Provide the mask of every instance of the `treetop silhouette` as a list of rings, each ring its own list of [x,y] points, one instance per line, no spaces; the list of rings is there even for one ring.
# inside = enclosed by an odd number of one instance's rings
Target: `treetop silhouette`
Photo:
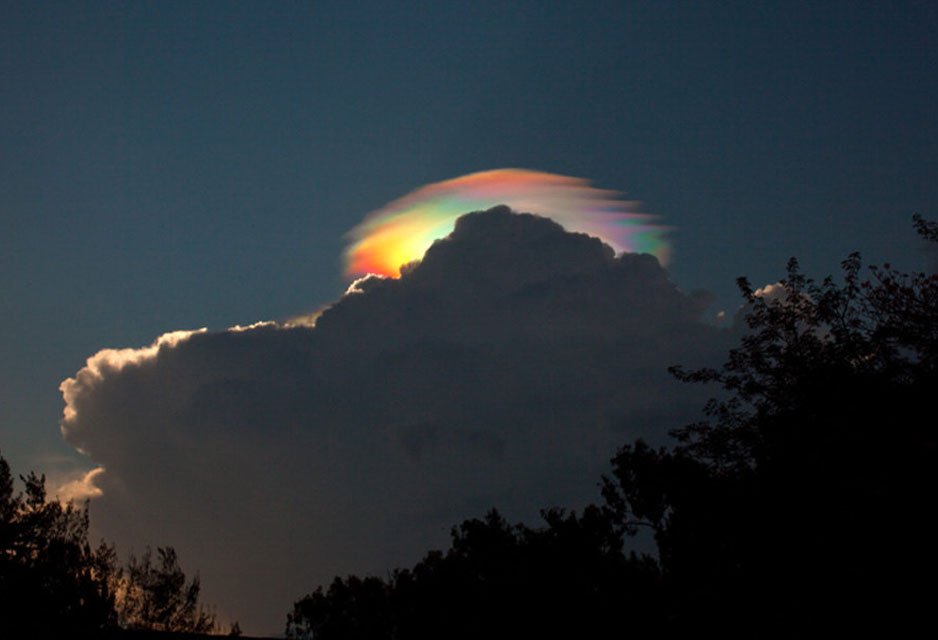
[[[89,507],[87,501],[83,506],[46,499],[45,476],[32,472],[20,477],[26,492],[17,493],[8,463],[0,455],[0,637],[95,637],[121,629],[200,633],[215,630],[215,617],[198,604],[199,582],[198,577],[187,583],[172,547],[159,548],[155,564],[149,549],[139,561],[132,556],[126,570],[118,565],[114,547],[102,541],[96,549],[88,543]]]

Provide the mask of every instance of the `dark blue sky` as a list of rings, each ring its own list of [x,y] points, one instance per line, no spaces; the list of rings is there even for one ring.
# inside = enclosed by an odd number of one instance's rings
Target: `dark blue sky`
[[[369,212],[423,184],[493,167],[522,167],[589,178],[599,187],[621,190],[674,227],[673,280],[685,290],[705,288],[720,296],[715,311],[736,306],[734,279],[746,273],[756,285],[779,279],[788,256],[797,255],[809,273],[825,276],[853,249],[871,259],[922,264],[909,221],[913,211],[938,215],[938,5],[932,2],[765,2],[675,3],[653,2],[330,3],[312,2],[3,2],[0,11],[0,326],[0,447],[17,471],[48,468],[70,452],[57,431],[63,404],[57,386],[99,348],[146,345],[164,331],[205,326],[214,329],[308,311],[334,300],[347,285],[341,278],[342,235]]]

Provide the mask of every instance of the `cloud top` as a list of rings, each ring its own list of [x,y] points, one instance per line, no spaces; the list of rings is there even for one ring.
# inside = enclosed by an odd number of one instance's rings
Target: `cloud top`
[[[558,222],[569,231],[581,232],[600,238],[618,252],[652,253],[663,263],[667,260],[669,247],[664,238],[664,228],[654,223],[654,216],[637,212],[635,202],[620,201],[618,192],[594,188],[584,179],[524,169],[498,169],[470,174],[422,187],[368,215],[365,220],[348,233],[351,243],[345,251],[347,276],[354,278],[370,273],[399,278],[401,266],[419,259],[435,240],[445,237],[453,228],[456,219],[466,211],[481,210],[503,204],[517,211],[533,211]]]
[[[161,349],[171,349],[196,334],[207,332],[206,327],[196,330],[179,330],[166,333],[158,337],[151,345],[140,348],[103,349],[87,359],[86,364],[73,378],[69,378],[62,382],[59,388],[63,395],[66,405],[63,411],[64,415],[61,427],[63,435],[68,439],[68,426],[76,420],[78,400],[88,389],[93,387],[107,375],[121,371],[126,366],[138,365],[142,362],[156,358]]]

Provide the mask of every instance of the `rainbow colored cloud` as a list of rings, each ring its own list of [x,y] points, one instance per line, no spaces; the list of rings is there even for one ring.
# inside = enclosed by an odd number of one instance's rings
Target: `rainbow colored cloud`
[[[518,212],[532,213],[553,219],[569,231],[585,233],[600,238],[618,252],[650,253],[666,264],[670,248],[663,236],[667,228],[653,223],[655,217],[634,211],[635,203],[618,199],[618,192],[594,188],[585,179],[522,169],[498,169],[474,173],[422,187],[368,215],[365,220],[346,234],[352,240],[345,252],[347,277],[354,278],[371,273],[394,278],[399,277],[401,265],[420,259],[433,242],[448,235],[459,215],[503,204]]]

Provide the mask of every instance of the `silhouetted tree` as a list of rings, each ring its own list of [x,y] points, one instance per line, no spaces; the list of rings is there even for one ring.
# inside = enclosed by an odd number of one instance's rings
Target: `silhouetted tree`
[[[755,291],[744,278],[739,283],[748,305],[746,320],[750,329],[721,370],[673,371],[681,380],[721,384],[725,394],[706,405],[707,420],[675,431],[678,447],[653,451],[641,442],[623,448],[613,461],[613,477],[603,483],[608,509],[623,530],[649,526],[655,533],[671,618],[680,631],[718,628],[726,634],[788,637],[818,633],[819,627],[868,630],[873,625],[892,624],[926,612],[935,589],[921,590],[916,575],[932,575],[936,566],[933,540],[937,532],[930,509],[936,477],[936,425],[932,411],[938,357],[938,275],[901,273],[887,265],[871,268],[872,278],[861,283],[859,254],[845,260],[842,286],[828,278],[819,284],[802,275],[792,259],[787,276],[773,292]],[[938,241],[938,227],[917,217],[916,228],[927,240]]]
[[[589,507],[580,518],[575,513],[558,510],[544,511],[546,526],[537,529],[507,523],[494,509],[483,519],[468,520],[452,530],[452,545],[445,553],[433,551],[411,569],[396,570],[386,581],[377,577],[335,579],[328,589],[321,588],[297,602],[288,618],[288,636],[328,639],[377,638],[479,638],[593,636],[621,621],[624,610],[629,612],[633,630],[650,629],[657,621],[657,569],[652,558],[622,554],[622,538],[599,508]]]
[[[87,634],[112,626],[115,620],[110,580],[115,568],[115,550],[103,543],[95,550],[88,544],[88,507],[77,508],[72,502],[63,505],[57,501],[47,501],[44,477],[31,473],[21,477],[26,493],[16,493],[8,463],[0,456],[0,637],[43,637],[62,633]]]
[[[126,572],[119,577],[120,586],[117,611],[120,625],[126,629],[200,633],[214,632],[216,624],[215,616],[199,604],[200,582],[198,575],[187,583],[186,575],[179,566],[175,550],[171,547],[159,547],[155,559],[149,547],[140,559],[131,556]]]
[[[25,491],[17,494],[8,463],[0,455],[0,638],[59,637],[95,637],[118,628],[204,633],[214,630],[214,618],[198,604],[199,586],[198,576],[188,584],[172,548],[158,548],[156,564],[149,549],[140,561],[132,557],[126,569],[119,568],[114,548],[103,542],[93,550],[88,541],[89,517],[87,503],[82,507],[47,499],[44,476],[31,473],[20,477]]]

